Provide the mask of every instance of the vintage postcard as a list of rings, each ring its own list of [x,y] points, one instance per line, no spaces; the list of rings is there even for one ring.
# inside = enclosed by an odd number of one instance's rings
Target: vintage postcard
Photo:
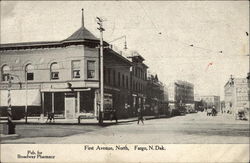
[[[0,68],[0,113],[1,153],[0,162],[249,162],[250,69],[249,42],[249,1],[1,1]]]

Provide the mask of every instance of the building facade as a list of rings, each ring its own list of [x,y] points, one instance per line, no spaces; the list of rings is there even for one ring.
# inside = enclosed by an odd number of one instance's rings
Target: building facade
[[[28,115],[39,115],[43,116],[53,111],[58,116],[69,119],[77,117],[81,113],[89,114],[91,116],[96,116],[96,102],[95,102],[99,86],[99,52],[97,47],[99,43],[98,39],[83,26],[65,40],[50,42],[37,42],[21,43],[1,44],[0,51],[0,61],[1,75],[0,87],[1,93],[1,101],[0,106],[5,107],[7,106],[6,102],[9,74],[13,77],[11,89],[12,106],[22,108],[26,105],[28,106]],[[17,97],[18,94],[21,98]]]
[[[130,116],[132,111],[130,105],[130,96],[131,92],[130,77],[130,69],[132,65],[132,63],[125,57],[116,52],[111,49],[105,49],[104,52],[104,90],[105,96],[109,96],[112,97],[113,107],[117,112],[118,118],[126,118]]]
[[[136,116],[137,114],[138,108],[144,109],[144,106],[146,101],[147,73],[148,66],[143,63],[144,59],[145,60],[138,52],[134,51],[128,56],[128,59],[130,59],[132,66],[130,73],[130,103],[129,105],[131,110],[130,114],[133,116]]]
[[[191,83],[185,81],[177,80],[168,85],[168,92],[169,104],[170,110],[179,109],[188,106],[193,106],[194,104],[194,85]]]
[[[159,81],[157,75],[148,74],[147,84],[146,95],[147,96],[146,101],[147,107],[145,107],[145,114],[148,115],[161,115],[166,114],[167,110],[167,103],[164,98],[164,88],[163,84]]]
[[[1,110],[7,109],[7,97],[8,81],[9,73],[13,78],[11,88],[12,107],[13,111],[18,110],[22,110],[22,115],[27,104],[27,111],[30,116],[45,116],[51,112],[55,113],[55,116],[68,119],[72,119],[76,118],[80,115],[90,119],[98,116],[98,105],[100,102],[99,79],[99,39],[86,29],[83,24],[78,30],[65,40],[52,42],[37,42],[23,43],[1,44],[0,53],[0,66],[1,70],[0,77],[1,77],[0,86],[1,99],[0,104]],[[111,107],[116,109],[117,113],[120,117],[128,117],[128,105],[130,97],[130,68],[132,64],[127,58],[123,57],[113,50],[109,48],[104,48],[104,92],[105,100],[111,99],[112,103]],[[106,42],[103,44],[108,47]]]
[[[208,95],[204,96],[201,96],[201,100],[204,107],[207,108],[211,107],[212,108],[214,106],[217,112],[221,112],[220,96]]]
[[[235,114],[239,109],[244,110],[248,112],[249,114],[249,100],[250,102],[249,95],[249,91],[248,82],[246,78],[232,78],[232,75],[231,77],[227,82],[224,87],[225,102],[225,106],[226,112]]]
[[[98,116],[98,111],[100,102],[99,79],[100,72],[99,63],[99,39],[96,37],[82,24],[80,28],[66,39],[61,41],[45,42],[35,42],[19,43],[1,44],[0,51],[0,92],[1,96],[0,103],[0,111],[7,110],[8,78],[13,77],[11,81],[11,99],[13,111],[22,110],[21,114],[25,113],[25,106],[27,106],[27,114],[30,116],[39,116],[43,117],[52,112],[57,117],[72,119],[79,117],[79,115],[89,118],[94,118]],[[104,41],[104,73],[104,99],[105,109],[113,109],[117,112],[118,118],[125,118],[137,115],[138,107],[143,109],[146,99],[147,73],[147,66],[143,63],[144,59],[139,53],[133,52],[128,58],[121,55],[114,50]]]

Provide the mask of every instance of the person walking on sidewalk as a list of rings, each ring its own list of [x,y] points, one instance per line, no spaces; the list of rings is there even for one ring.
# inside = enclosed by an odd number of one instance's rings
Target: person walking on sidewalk
[[[116,123],[118,123],[117,112],[117,110],[115,108],[113,111],[112,109],[111,118],[111,123],[113,119],[114,121],[115,119]]]
[[[143,113],[141,108],[139,106],[138,111],[138,121],[137,123],[138,125],[141,120],[142,124],[144,124],[143,119]]]
[[[47,124],[48,121],[48,119],[51,124],[52,119],[54,123],[55,121],[54,112],[48,112],[48,117],[46,121]]]

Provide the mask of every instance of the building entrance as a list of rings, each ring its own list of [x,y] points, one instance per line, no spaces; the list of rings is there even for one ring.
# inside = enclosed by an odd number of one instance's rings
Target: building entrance
[[[64,114],[65,109],[64,104],[64,93],[62,92],[45,92],[44,95],[44,113],[46,117],[48,114],[49,113],[54,113],[56,117],[59,117],[64,118],[65,116],[65,112]]]

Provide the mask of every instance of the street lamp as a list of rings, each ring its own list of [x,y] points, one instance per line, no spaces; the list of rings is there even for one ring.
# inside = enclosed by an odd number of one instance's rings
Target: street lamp
[[[107,43],[111,43],[124,38],[125,39],[124,44],[124,50],[125,50],[129,49],[127,47],[126,35],[124,35],[122,36],[117,38]]]

